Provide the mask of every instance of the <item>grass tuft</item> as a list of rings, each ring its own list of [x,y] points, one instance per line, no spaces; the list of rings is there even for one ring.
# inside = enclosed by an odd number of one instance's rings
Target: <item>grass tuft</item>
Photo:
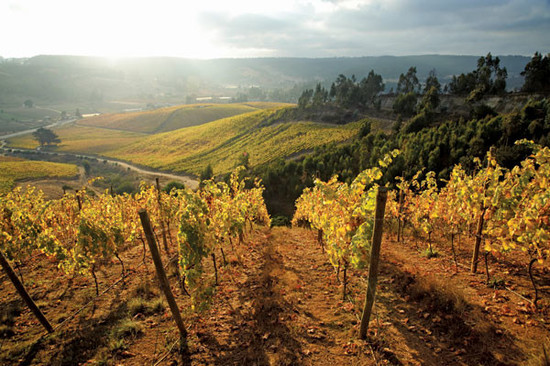
[[[142,333],[143,329],[142,325],[138,322],[134,320],[130,319],[124,319],[118,323],[111,331],[111,340],[136,337]]]

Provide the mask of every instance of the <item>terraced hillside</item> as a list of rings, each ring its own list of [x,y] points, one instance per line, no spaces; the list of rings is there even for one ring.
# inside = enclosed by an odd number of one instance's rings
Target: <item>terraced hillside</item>
[[[165,132],[198,125],[216,120],[262,109],[271,108],[283,105],[276,103],[252,103],[242,104],[197,104],[172,106],[144,112],[117,113],[113,114],[104,114],[83,120],[78,123],[80,125],[123,130],[144,133],[154,133]]]
[[[215,174],[228,172],[237,165],[240,157],[245,152],[249,154],[250,165],[255,166],[282,157],[287,157],[326,143],[343,141],[352,137],[360,127],[359,122],[342,126],[304,121],[296,122],[276,122],[274,117],[281,108],[249,113],[227,118],[201,125],[146,137],[131,144],[105,154],[109,156],[160,169],[181,172],[199,173],[209,164],[213,167]]]

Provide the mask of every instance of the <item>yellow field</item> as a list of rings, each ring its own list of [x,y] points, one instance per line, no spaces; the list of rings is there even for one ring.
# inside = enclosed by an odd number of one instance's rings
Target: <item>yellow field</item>
[[[0,157],[0,194],[8,192],[13,186],[15,181],[19,180],[43,178],[48,177],[72,177],[78,175],[78,169],[76,165],[71,164],[35,161],[12,158]]]
[[[186,127],[199,125],[216,120],[262,109],[271,108],[281,106],[281,103],[265,103],[253,102],[244,104],[204,104],[182,105],[157,109],[149,111],[100,115],[82,120],[77,123],[80,125],[107,128],[146,133],[155,133],[171,131]]]
[[[357,122],[342,126],[309,122],[264,123],[281,108],[254,112],[223,119],[205,124],[151,136],[106,154],[110,156],[165,170],[181,171],[199,174],[209,163],[213,167],[215,174],[225,173],[233,169],[237,163],[238,157],[245,151],[250,154],[250,165],[255,166],[279,158],[302,152],[323,144],[346,140],[356,134],[360,126]]]
[[[121,146],[127,145],[145,136],[139,133],[98,128],[75,125],[69,125],[61,128],[55,129],[55,133],[60,137],[61,143],[52,150],[71,152],[75,152],[89,154],[101,154],[118,148]],[[37,148],[39,145],[37,141],[33,139],[31,134],[29,134],[8,140],[9,147],[15,147],[33,149]]]

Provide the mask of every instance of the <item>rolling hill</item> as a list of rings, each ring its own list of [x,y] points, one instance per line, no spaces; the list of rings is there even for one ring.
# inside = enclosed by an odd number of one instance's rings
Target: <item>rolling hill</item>
[[[49,177],[75,177],[78,173],[78,169],[76,165],[71,164],[48,162],[27,160],[11,157],[0,156],[0,194],[8,192],[13,186],[15,181],[29,179],[33,179]]]
[[[213,167],[215,175],[228,172],[236,166],[240,155],[245,152],[250,153],[250,166],[256,166],[280,158],[293,156],[327,143],[346,141],[356,134],[360,127],[360,122],[338,125],[305,121],[282,122],[280,116],[285,107],[277,107],[237,115],[198,125],[152,135],[108,128],[74,125],[63,127],[55,130],[62,141],[55,150],[69,152],[103,155],[162,170],[198,174],[209,164]],[[30,135],[9,139],[9,146],[35,149],[38,145]],[[145,126],[156,123],[159,116],[148,112],[135,113],[135,119]],[[183,115],[189,111],[185,107],[180,110]],[[269,106],[271,104],[260,104],[257,108]],[[154,117],[155,121],[149,122],[147,117]],[[160,116],[166,116],[163,110]]]
[[[145,136],[145,134],[134,132],[93,127],[71,124],[55,129],[55,133],[61,138],[61,143],[56,147],[51,147],[48,149],[59,151],[76,153],[95,154],[100,155],[117,148],[131,143]],[[39,146],[36,140],[33,139],[32,135],[28,134],[17,137],[8,140],[8,145],[11,147],[31,149],[35,149]]]
[[[287,157],[327,143],[348,140],[359,130],[359,122],[341,126],[304,121],[296,122],[272,122],[274,115],[283,108],[269,109],[222,119],[201,125],[146,137],[114,151],[107,152],[106,155],[159,169],[198,174],[209,164],[213,167],[215,174],[226,173],[236,166],[240,155],[246,152],[250,154],[250,165],[256,166],[281,157]]]
[[[149,111],[111,114],[105,114],[89,118],[79,121],[79,125],[108,128],[145,133],[154,133],[165,132],[198,125],[220,119],[275,106],[281,106],[281,104],[272,103],[268,104],[264,103],[249,103],[245,104],[202,104],[182,105],[167,107]]]

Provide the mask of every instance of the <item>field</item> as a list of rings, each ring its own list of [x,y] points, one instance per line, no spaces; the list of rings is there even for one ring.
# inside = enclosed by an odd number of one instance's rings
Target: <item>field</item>
[[[343,126],[306,122],[266,123],[277,111],[276,109],[249,113],[219,120],[201,125],[148,137],[116,150],[107,152],[106,155],[120,159],[130,161],[155,168],[180,172],[200,173],[208,164],[212,165],[215,174],[226,173],[236,166],[240,156],[246,151],[250,156],[250,164],[254,166],[304,151],[326,143],[343,141],[352,137],[359,129],[359,124],[353,123]]]
[[[4,193],[8,191],[12,188],[16,181],[49,177],[54,178],[60,178],[73,177],[78,174],[78,168],[74,165],[70,164],[34,161],[27,160],[9,157],[0,156],[0,193]]]
[[[105,114],[85,119],[79,122],[80,125],[117,129],[136,132],[149,133],[154,133],[165,132],[198,125],[216,120],[262,109],[277,106],[275,103],[252,104],[198,104],[168,107],[142,112],[135,112],[111,114]]]
[[[271,121],[283,107],[273,109],[261,110],[242,114],[187,128],[151,135],[134,132],[78,125],[69,125],[55,130],[62,142],[54,150],[59,151],[107,156],[158,169],[199,174],[209,163],[213,168],[216,175],[228,172],[236,166],[239,158],[244,152],[249,153],[251,167],[280,158],[288,157],[327,143],[344,141],[354,136],[360,127],[360,123],[352,123],[345,125],[335,125],[303,121],[299,122],[277,122]],[[32,149],[38,147],[38,143],[29,135],[9,139],[9,146]]]
[[[87,154],[102,154],[135,141],[144,135],[139,133],[75,125],[68,125],[54,130],[62,142],[54,149],[58,151],[71,152],[75,152]],[[31,137],[33,136],[29,134],[8,140],[9,146],[21,148],[34,149],[38,147],[38,142]]]

